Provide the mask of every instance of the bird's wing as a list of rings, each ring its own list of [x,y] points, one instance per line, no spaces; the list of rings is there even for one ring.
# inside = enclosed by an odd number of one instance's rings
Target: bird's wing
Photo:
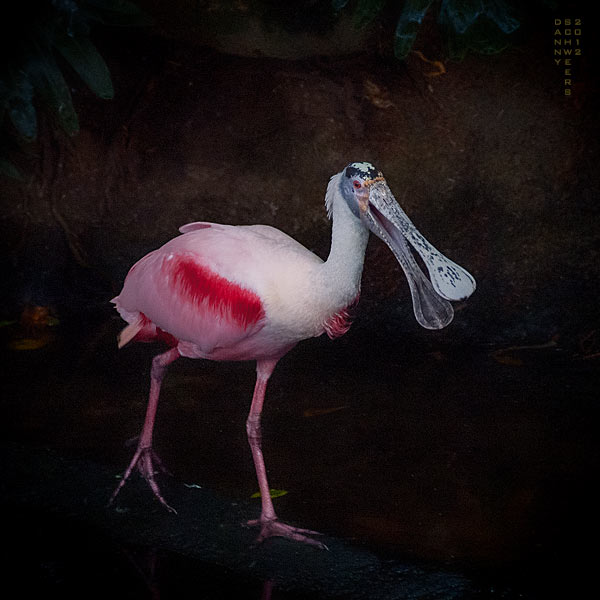
[[[264,311],[260,297],[247,287],[221,276],[206,265],[200,256],[189,252],[166,253],[155,251],[138,262],[128,276],[123,289],[115,302],[122,316],[131,323],[145,317],[162,330],[174,336],[177,340],[191,342],[208,354],[216,347],[229,347],[259,330],[263,327]]]
[[[182,233],[186,233],[203,229],[212,228],[210,227],[217,228],[222,227],[221,225],[213,223],[207,222],[192,222],[179,227],[179,231]]]
[[[262,237],[268,239],[279,247],[284,247],[287,251],[291,251],[304,255],[304,258],[312,262],[322,262],[322,260],[289,235],[274,227],[266,225],[252,225],[232,226],[215,223],[198,221],[189,223],[179,227],[179,231],[184,234],[203,230],[210,229],[215,233],[219,232],[232,239],[245,237],[249,240]]]
[[[298,276],[304,265],[319,263],[320,259],[287,235],[271,227],[261,226],[238,227],[208,223],[191,223],[181,229],[186,232],[144,257],[133,266],[128,274],[122,291],[114,301],[122,317],[134,326],[122,335],[125,344],[128,332],[135,336],[136,323],[145,317],[162,330],[180,340],[194,343],[207,353],[216,347],[230,347],[260,331],[265,326],[265,313],[279,291],[293,275]],[[290,260],[296,269],[289,270]]]
[[[297,260],[304,261],[314,264],[319,264],[324,261],[292,237],[277,228],[265,225],[251,225],[249,226],[239,226],[237,229],[248,232],[254,235],[266,238],[272,242],[274,248],[278,248],[283,250],[287,253],[294,254]]]

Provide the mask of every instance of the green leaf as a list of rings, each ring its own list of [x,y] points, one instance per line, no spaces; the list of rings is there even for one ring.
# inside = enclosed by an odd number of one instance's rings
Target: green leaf
[[[347,5],[349,0],[332,0],[332,6],[334,10],[338,11],[342,9]]]
[[[56,35],[54,43],[62,55],[69,63],[81,78],[96,95],[104,99],[110,99],[114,97],[114,91],[108,67],[96,48],[88,38],[80,36],[71,36],[62,32]]]
[[[398,22],[395,33],[394,46],[394,52],[396,57],[402,60],[408,55],[415,41],[418,29],[424,18],[433,0],[406,0]]]
[[[16,82],[13,90],[8,102],[8,115],[12,123],[19,135],[29,141],[35,140],[37,134],[37,122],[36,111],[33,102],[33,95],[34,89],[31,82],[25,73],[21,73]]]
[[[444,0],[440,9],[439,22],[441,24],[448,25],[459,34],[463,34],[477,19],[484,9],[482,0]]]
[[[0,321],[0,328],[9,326],[13,325],[17,323],[17,321],[13,320],[4,320]],[[1,166],[3,162],[7,162],[0,158],[0,169],[2,168]]]
[[[513,18],[510,13],[512,9],[502,0],[443,0],[439,16],[439,24],[451,27],[455,32],[461,35],[465,33],[481,17],[486,17],[495,23],[504,33],[508,34],[514,32],[520,25],[519,21]]]
[[[482,54],[495,54],[505,49],[510,43],[510,35],[520,26],[520,22],[511,16],[511,7],[503,0],[445,0],[442,5],[439,17],[439,24],[445,30],[448,47],[448,54],[452,59],[461,60],[470,51]]]
[[[47,106],[53,113],[60,125],[67,134],[72,135],[79,131],[78,117],[74,109],[70,92],[64,78],[51,54],[40,49],[37,56],[31,58],[28,67],[29,76],[38,93]]]
[[[506,34],[510,34],[520,27],[520,22],[511,16],[511,7],[502,0],[497,0],[493,2],[486,0],[486,5],[485,15],[491,20]]]
[[[288,493],[286,490],[274,489],[270,489],[270,497],[274,499],[285,495]],[[262,496],[261,495],[260,491],[251,495],[251,498],[259,498]]]
[[[451,58],[455,60],[462,60],[469,51],[481,54],[489,55],[498,53],[505,49],[509,44],[509,38],[495,26],[492,22],[485,18],[481,18],[463,35],[448,34],[448,53]]]

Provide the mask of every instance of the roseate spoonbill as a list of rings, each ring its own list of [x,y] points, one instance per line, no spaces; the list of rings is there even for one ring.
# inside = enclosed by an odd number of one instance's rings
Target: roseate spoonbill
[[[325,262],[283,232],[265,225],[235,226],[198,222],[181,226],[180,235],[138,261],[128,273],[121,293],[112,301],[127,325],[119,336],[119,348],[131,341],[163,340],[171,347],[153,359],[148,407],[137,449],[110,501],[114,499],[136,466],[158,499],[171,512],[154,478],[154,468],[161,465],[152,448],[152,435],[161,384],[168,365],[181,356],[214,360],[256,360],[257,377],[246,426],[262,499],[261,517],[247,524],[260,526],[259,541],[271,536],[281,536],[322,547],[309,530],[297,528],[279,521],[273,508],[261,447],[260,419],[267,383],[279,359],[302,340],[327,333],[331,339],[346,333],[350,325],[348,308],[358,300],[364,257],[370,230],[383,240],[395,255],[408,279],[416,320],[427,329],[441,329],[453,319],[452,301],[465,299],[476,289],[472,275],[440,253],[419,232],[395,200],[381,172],[366,162],[351,163],[329,180],[325,200],[327,212],[333,223],[330,254]],[[418,252],[428,271],[431,283],[425,276],[412,255],[409,244]]]

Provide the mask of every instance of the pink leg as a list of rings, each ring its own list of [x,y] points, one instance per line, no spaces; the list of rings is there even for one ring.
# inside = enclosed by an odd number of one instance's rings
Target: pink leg
[[[109,500],[109,505],[113,502],[117,495],[128,479],[135,466],[148,483],[157,499],[171,512],[176,512],[164,499],[154,478],[154,462],[160,467],[160,461],[152,449],[152,435],[160,392],[161,384],[169,364],[176,360],[180,355],[177,348],[172,348],[165,353],[155,356],[152,362],[149,400],[143,427],[139,440],[137,449],[122,479]]]
[[[279,521],[273,507],[261,446],[261,426],[260,422],[265,393],[268,380],[277,364],[277,360],[264,360],[257,362],[257,378],[252,403],[246,425],[249,444],[251,449],[256,471],[262,503],[260,519],[248,521],[249,526],[260,526],[260,532],[256,542],[261,542],[268,537],[279,536],[314,545],[320,548],[327,549],[326,545],[313,539],[308,535],[320,535],[314,531],[293,527]]]

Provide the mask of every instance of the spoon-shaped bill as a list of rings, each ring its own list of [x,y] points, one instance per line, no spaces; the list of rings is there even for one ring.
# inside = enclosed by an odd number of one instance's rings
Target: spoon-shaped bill
[[[407,278],[411,292],[415,316],[420,325],[429,329],[440,329],[448,325],[453,317],[453,309],[448,300],[456,301],[465,299],[474,292],[476,284],[472,276],[464,269],[446,257],[424,238],[398,204],[385,182],[376,182],[370,187],[369,204],[363,216],[370,229],[388,245],[400,264]],[[425,277],[410,250],[407,240],[421,257],[428,271],[431,282]]]

